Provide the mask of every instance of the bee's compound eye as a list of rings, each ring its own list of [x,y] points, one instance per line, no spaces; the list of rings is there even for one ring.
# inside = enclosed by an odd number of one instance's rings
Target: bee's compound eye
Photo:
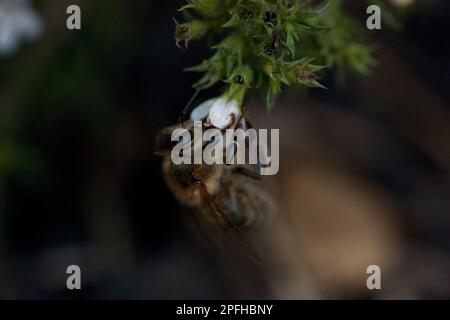
[[[192,175],[191,179],[192,183],[196,184],[197,185],[201,185],[202,181],[197,177],[198,176]]]

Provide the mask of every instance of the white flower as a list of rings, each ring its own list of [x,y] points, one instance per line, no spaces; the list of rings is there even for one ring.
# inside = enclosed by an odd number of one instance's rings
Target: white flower
[[[236,120],[240,116],[241,112],[239,107],[237,101],[233,100],[229,100],[224,97],[219,97],[217,98],[209,99],[197,106],[192,112],[189,118],[194,121],[197,120],[203,120],[207,119],[214,127],[222,130],[228,127],[233,121],[233,113]]]
[[[237,101],[233,100],[229,100],[225,97],[221,97],[215,101],[211,108],[209,116],[209,120],[213,126],[217,128],[222,130],[232,124],[233,120],[239,117],[241,112],[239,107]],[[234,119],[232,118],[234,113]]]
[[[41,18],[38,15],[32,8],[29,0],[0,0],[0,55],[5,55],[13,53],[18,47],[21,41],[24,40],[30,41],[35,39],[41,35],[43,27]]]

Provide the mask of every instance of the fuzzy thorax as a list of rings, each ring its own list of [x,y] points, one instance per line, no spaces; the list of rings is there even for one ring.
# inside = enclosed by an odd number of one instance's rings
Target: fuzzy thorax
[[[219,190],[220,180],[222,176],[223,170],[222,166],[217,165],[195,164],[185,164],[177,165],[172,163],[170,157],[167,157],[163,162],[163,171],[166,182],[170,189],[181,203],[189,207],[195,207],[201,205],[204,198],[204,195],[201,186],[198,182],[199,180],[205,186],[207,191],[210,195],[214,195]]]

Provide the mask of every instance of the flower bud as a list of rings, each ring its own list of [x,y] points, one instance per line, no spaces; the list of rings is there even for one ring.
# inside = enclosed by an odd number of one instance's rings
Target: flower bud
[[[187,48],[190,41],[193,40],[197,40],[203,37],[207,32],[209,28],[205,22],[199,20],[195,20],[190,22],[180,24],[174,19],[176,24],[175,37],[176,41],[176,45],[181,48],[180,42],[184,42],[185,49]]]
[[[263,70],[266,75],[270,77],[272,76],[273,72],[273,67],[272,63],[267,63],[263,65]]]
[[[226,82],[238,87],[250,88],[252,84],[253,80],[253,71],[250,66],[246,65],[239,67],[235,69]]]
[[[310,79],[317,79],[317,76],[303,65],[297,65],[290,69],[286,72],[286,76],[288,80],[289,81],[293,83],[300,83],[305,80]]]
[[[304,85],[310,87],[314,87],[321,88],[325,89],[325,87],[317,81],[319,78],[315,72],[320,70],[325,67],[310,65],[298,64],[285,72],[285,76],[287,80],[291,83],[295,83]]]
[[[221,4],[221,0],[192,0],[191,3],[180,9],[183,10],[191,8],[192,9],[201,15],[205,17],[212,18],[216,18],[221,16],[224,12],[224,6],[222,2]]]

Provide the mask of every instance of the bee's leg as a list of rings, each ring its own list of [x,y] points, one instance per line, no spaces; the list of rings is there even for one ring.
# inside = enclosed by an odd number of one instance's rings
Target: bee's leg
[[[231,113],[231,118],[230,122],[222,131],[222,133],[225,133],[226,129],[236,129],[246,114],[247,112],[247,107],[245,106],[243,106],[243,110],[239,117],[235,117],[237,116],[233,113]]]
[[[238,119],[237,124],[237,126],[246,115],[248,110],[248,109],[246,105],[245,104],[242,108],[242,112]]]
[[[227,166],[231,166],[229,165],[233,164],[233,160],[236,154],[237,150],[237,144],[239,144],[235,141],[233,141],[230,145],[229,149],[228,146],[224,146],[224,151],[223,156],[224,164]],[[223,133],[225,131],[224,129]]]
[[[232,124],[231,128],[234,129],[236,129],[239,125],[242,120],[245,116],[247,112],[247,107],[245,106],[243,106],[242,111],[239,117],[235,118],[237,117],[233,114],[232,115]]]
[[[198,95],[200,93],[201,89],[196,89],[196,91],[190,99],[187,104],[182,111],[179,117],[179,122],[181,127],[184,127],[185,118],[194,101]]]
[[[213,128],[213,125],[208,121],[204,121],[203,124],[203,129],[206,129]]]
[[[243,175],[255,180],[262,180],[262,176],[255,172],[245,167],[239,166],[237,166],[234,170],[235,172]]]
[[[236,119],[236,115],[233,113],[230,114],[231,117],[230,122],[228,124],[222,131],[223,135],[225,133],[227,129],[235,129]]]
[[[248,172],[237,172],[246,175],[250,177],[258,180],[262,180],[262,177],[256,173],[253,172],[247,169],[242,167],[237,167],[243,169],[239,169],[237,170],[249,171],[252,173],[248,174]],[[251,122],[247,119],[245,119],[246,127],[246,129],[254,129],[254,127]],[[258,158],[257,164],[260,171],[262,171],[266,166]],[[239,124],[243,117],[245,116],[247,109],[248,108],[244,107],[243,112],[237,124]],[[235,142],[234,151],[233,150],[234,155],[236,155],[237,149],[237,142]],[[256,175],[258,177],[253,177]]]

